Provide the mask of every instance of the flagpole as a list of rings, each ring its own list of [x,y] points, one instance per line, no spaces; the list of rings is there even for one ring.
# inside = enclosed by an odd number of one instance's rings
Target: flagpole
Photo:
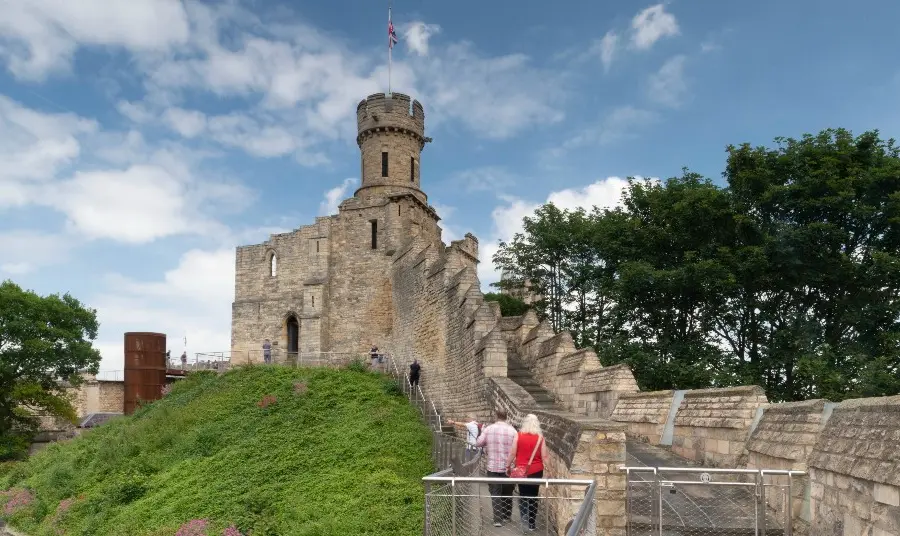
[[[393,37],[389,33],[389,65],[388,88],[388,96],[392,95],[391,94],[391,86],[392,64],[392,59]],[[392,5],[392,0],[389,4],[389,25],[393,24],[392,23],[392,15],[391,11]]]

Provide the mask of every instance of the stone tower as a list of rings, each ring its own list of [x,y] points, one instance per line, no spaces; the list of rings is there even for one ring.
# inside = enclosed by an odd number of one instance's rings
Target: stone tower
[[[261,361],[263,341],[270,340],[276,360],[321,356],[329,358],[364,353],[372,346],[390,347],[394,315],[392,269],[395,255],[402,255],[405,246],[414,240],[430,244],[436,255],[444,251],[438,215],[421,189],[420,156],[426,142],[423,105],[406,95],[381,93],[368,96],[357,105],[358,143],[361,155],[361,184],[353,196],[340,203],[337,214],[316,218],[316,222],[286,233],[274,235],[261,244],[237,247],[236,256],[235,300],[232,312],[232,350],[234,360]],[[473,264],[477,255],[477,242],[468,238],[450,246],[464,253]]]
[[[420,187],[420,156],[426,142],[431,140],[424,135],[424,110],[420,103],[403,94],[395,93],[389,96],[382,94],[371,95],[359,103],[357,110],[358,133],[357,142],[361,152],[361,185],[354,195],[363,198],[385,195],[410,193],[426,204],[427,197]]]

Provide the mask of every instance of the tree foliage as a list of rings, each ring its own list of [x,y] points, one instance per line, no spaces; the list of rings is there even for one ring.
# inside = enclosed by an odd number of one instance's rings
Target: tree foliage
[[[570,329],[578,346],[594,348],[604,363],[628,362],[644,389],[691,388],[756,383],[764,386],[771,400],[794,400],[819,397],[835,399],[900,393],[900,152],[892,140],[881,140],[876,130],[856,137],[841,128],[796,139],[776,138],[776,147],[728,146],[724,188],[684,169],[682,176],[661,182],[631,180],[618,208],[566,211],[548,203],[524,221],[524,232],[503,244],[493,260],[511,276],[505,284],[518,285],[527,279],[543,298],[535,309],[557,329]]]
[[[36,415],[43,414],[64,417],[74,421],[75,412],[65,392],[66,385],[77,386],[81,381],[80,371],[97,372],[101,354],[90,344],[96,338],[98,327],[95,311],[84,307],[79,301],[68,294],[42,297],[31,291],[25,291],[11,281],[0,282],[0,460],[19,456],[26,450],[37,428]]]
[[[508,294],[496,293],[487,293],[483,295],[485,301],[494,301],[499,303],[502,316],[519,316],[525,314],[530,307],[522,300]]]

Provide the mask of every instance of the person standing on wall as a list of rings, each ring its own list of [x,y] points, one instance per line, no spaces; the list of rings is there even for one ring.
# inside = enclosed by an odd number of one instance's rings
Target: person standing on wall
[[[511,478],[530,478],[539,479],[543,477],[544,461],[549,456],[538,418],[533,414],[528,414],[523,420],[515,441],[508,456],[507,465]],[[539,484],[531,485],[519,484],[519,509],[526,530],[535,531],[538,505]]]
[[[476,447],[483,447],[487,454],[487,477],[499,479],[507,478],[506,470],[510,454],[517,437],[517,432],[507,421],[507,411],[501,408],[496,410],[496,422],[484,428],[476,443]],[[489,483],[493,516],[493,525],[498,528],[511,519],[512,509],[512,494],[516,485],[497,481]]]
[[[181,356],[180,358],[182,367],[182,371],[186,369],[187,359],[187,354],[185,350]]]
[[[420,374],[421,370],[421,366],[415,358],[410,366],[409,377],[410,387],[417,387],[419,383]]]
[[[269,339],[265,339],[262,346],[263,350],[264,364],[271,364],[271,344]]]
[[[370,350],[371,365],[373,368],[376,364],[379,357],[378,348],[377,346],[373,345]]]

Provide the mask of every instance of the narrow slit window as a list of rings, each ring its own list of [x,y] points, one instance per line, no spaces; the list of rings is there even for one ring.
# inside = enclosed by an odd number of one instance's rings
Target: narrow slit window
[[[316,253],[319,253],[320,251],[320,244],[318,240],[316,242]]]
[[[277,274],[277,258],[276,254],[272,253],[270,260],[270,276],[275,277]]]
[[[410,157],[410,180],[411,182],[415,182],[415,171],[416,163],[414,157]]]
[[[315,305],[315,296],[313,296],[311,297],[312,301],[312,306],[314,309]]]
[[[382,152],[382,177],[388,177],[388,153],[386,152]]]
[[[402,215],[401,212],[401,205],[398,204],[398,216]]]
[[[371,228],[371,249],[377,249],[377,220],[370,220]]]

